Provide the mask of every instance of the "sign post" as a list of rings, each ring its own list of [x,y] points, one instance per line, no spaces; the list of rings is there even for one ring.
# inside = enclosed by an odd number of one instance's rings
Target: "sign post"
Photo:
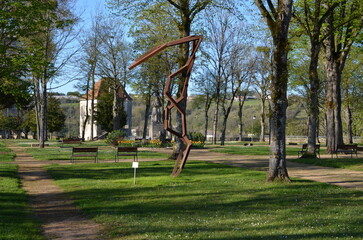
[[[139,164],[139,162],[133,162],[132,164],[132,168],[134,168],[134,184],[136,184],[136,169],[138,168]]]

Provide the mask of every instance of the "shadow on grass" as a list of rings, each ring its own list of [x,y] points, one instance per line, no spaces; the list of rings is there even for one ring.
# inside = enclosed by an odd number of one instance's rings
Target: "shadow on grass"
[[[334,238],[345,239],[351,238],[361,239],[363,235],[363,209],[363,193],[343,189],[334,186],[297,179],[293,184],[265,183],[265,173],[244,170],[222,165],[197,162],[189,162],[179,178],[169,178],[173,161],[146,163],[138,169],[138,185],[132,185],[132,169],[122,163],[115,165],[108,164],[67,166],[50,166],[49,171],[53,177],[66,187],[68,192],[76,202],[85,212],[109,227],[109,235],[137,239],[187,239],[330,239]]]

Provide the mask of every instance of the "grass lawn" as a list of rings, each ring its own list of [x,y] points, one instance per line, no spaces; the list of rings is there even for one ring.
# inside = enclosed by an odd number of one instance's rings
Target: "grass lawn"
[[[19,181],[17,177],[17,166],[10,164],[0,164],[0,240],[39,240],[44,239],[41,234],[40,227],[32,217],[28,204],[28,200],[23,190],[21,189]]]
[[[265,182],[266,173],[203,162],[189,161],[180,176],[176,178],[169,177],[174,163],[170,161],[142,162],[137,171],[137,184],[133,185],[133,170],[129,163],[58,165],[48,165],[47,169],[56,182],[74,199],[76,204],[96,221],[106,226],[105,234],[111,239],[202,239],[249,240],[266,239],[363,239],[363,192],[349,190],[326,184],[295,179],[292,184],[270,183]]]
[[[270,153],[270,147],[268,146],[225,146],[221,147],[221,146],[214,149],[211,149],[212,152],[216,152],[232,154],[245,155],[264,155],[268,156]],[[286,147],[286,154],[288,155],[292,155],[297,156],[298,151],[302,150],[301,149],[301,145],[300,147]]]
[[[72,147],[56,148],[47,148],[47,147],[42,149],[38,148],[27,148],[27,152],[32,155],[35,159],[40,160],[71,160]],[[99,154],[99,161],[106,160],[114,160],[115,155],[115,151],[112,147],[106,146],[108,147],[100,147],[98,151],[99,151],[98,156]],[[139,159],[145,158],[149,159],[156,158],[163,158],[167,159],[170,155],[155,152],[151,151],[138,151],[138,155]],[[82,145],[79,147],[90,147],[90,145]],[[119,157],[121,160],[126,158],[130,159],[130,157]],[[93,158],[87,158],[92,162]],[[78,159],[82,158],[76,158],[75,161]]]
[[[0,141],[0,162],[4,162],[13,161],[15,157],[15,154],[11,152],[11,150],[7,148],[4,142],[5,141]]]
[[[362,158],[361,158],[339,157],[341,158],[316,158],[318,159],[310,158],[305,158],[299,159],[301,158],[293,159],[289,159],[289,161],[297,162],[302,163],[313,165],[330,167],[339,168],[345,168],[353,170],[362,171],[363,171],[363,158]]]

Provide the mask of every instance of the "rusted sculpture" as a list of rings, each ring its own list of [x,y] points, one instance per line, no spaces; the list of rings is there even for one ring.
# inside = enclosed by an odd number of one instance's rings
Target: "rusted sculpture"
[[[178,176],[184,167],[188,157],[190,150],[191,146],[191,142],[187,136],[186,124],[185,111],[181,108],[180,104],[187,98],[187,92],[188,84],[190,76],[194,62],[196,53],[203,38],[202,36],[189,36],[183,38],[160,45],[154,48],[136,60],[129,68],[130,70],[165,49],[165,48],[181,44],[192,43],[192,47],[190,56],[186,64],[175,72],[168,76],[166,86],[163,92],[167,99],[170,103],[166,108],[164,119],[164,129],[168,131],[179,138],[185,144],[185,148],[180,150],[176,161],[175,166],[171,175],[174,176]],[[174,99],[171,94],[171,79],[177,75],[185,73],[184,83],[181,95],[178,99]],[[182,120],[182,131],[181,133],[174,130],[170,127],[170,112],[174,107],[180,113]]]

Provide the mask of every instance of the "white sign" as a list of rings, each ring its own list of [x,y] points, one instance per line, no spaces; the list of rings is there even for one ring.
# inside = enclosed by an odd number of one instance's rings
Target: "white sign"
[[[138,168],[139,164],[139,162],[133,162],[132,164],[132,168]]]

